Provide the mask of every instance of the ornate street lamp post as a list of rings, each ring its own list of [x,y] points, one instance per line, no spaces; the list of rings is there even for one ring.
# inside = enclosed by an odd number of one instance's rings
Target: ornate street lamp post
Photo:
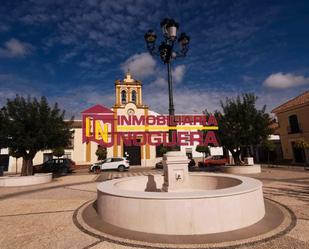
[[[168,81],[169,105],[169,116],[172,117],[175,115],[175,112],[173,100],[173,95],[172,76],[171,65],[171,61],[179,57],[185,57],[189,47],[190,37],[185,34],[186,33],[181,33],[177,39],[177,32],[179,28],[179,24],[172,19],[165,18],[161,23],[161,27],[163,34],[164,39],[157,48],[155,43],[157,36],[153,30],[148,30],[144,36],[147,46],[148,51],[152,56],[159,55],[162,61],[167,65]],[[172,132],[170,129],[169,136],[169,141],[172,141]],[[179,46],[177,50],[175,47],[175,42],[178,41]]]

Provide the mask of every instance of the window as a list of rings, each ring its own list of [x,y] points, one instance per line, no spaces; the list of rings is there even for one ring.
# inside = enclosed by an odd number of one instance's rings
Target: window
[[[293,115],[289,116],[289,121],[290,127],[289,132],[292,133],[298,133],[300,132],[298,120],[297,115]]]
[[[50,160],[46,161],[47,166],[48,165],[51,165],[55,163],[56,163],[56,159],[52,159],[54,160]]]
[[[113,157],[112,162],[116,162],[123,161],[123,159],[121,158],[114,158]]]
[[[122,89],[121,96],[122,103],[126,103],[126,92],[127,91],[123,90]]]
[[[43,163],[53,159],[53,154],[51,153],[43,153]]]
[[[132,98],[131,96],[132,102],[136,103],[136,92],[134,89],[132,92]]]

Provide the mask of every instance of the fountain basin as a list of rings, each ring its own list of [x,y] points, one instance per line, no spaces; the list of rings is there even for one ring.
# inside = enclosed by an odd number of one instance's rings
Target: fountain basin
[[[251,178],[240,176],[223,174],[203,173],[193,173],[189,175],[189,188],[182,189],[176,192],[161,192],[161,187],[164,180],[162,175],[155,175],[132,177],[125,178],[108,181],[98,184],[97,191],[98,196],[97,201],[97,212],[101,220],[114,226],[129,230],[156,234],[179,235],[189,235],[208,234],[231,231],[249,226],[257,222],[263,218],[265,214],[265,210],[261,182]]]
[[[237,166],[222,166],[220,167],[221,171],[225,173],[238,174],[257,174],[261,173],[261,166],[256,164],[255,165],[251,165]]]

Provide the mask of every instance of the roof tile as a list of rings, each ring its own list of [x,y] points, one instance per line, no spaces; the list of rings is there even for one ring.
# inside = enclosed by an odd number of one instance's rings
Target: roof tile
[[[108,108],[105,107],[101,105],[97,104],[98,105],[95,105],[83,111],[82,114],[96,114],[100,113],[109,114],[114,114],[114,112]]]
[[[278,113],[289,109],[293,107],[301,105],[307,103],[309,103],[309,91],[306,91],[300,95],[284,103],[272,110],[272,113]]]

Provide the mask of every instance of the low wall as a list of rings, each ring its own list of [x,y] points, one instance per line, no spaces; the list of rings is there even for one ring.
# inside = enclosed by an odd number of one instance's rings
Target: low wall
[[[47,183],[52,181],[52,173],[45,173],[43,174],[35,174],[32,176],[10,176],[0,177],[0,187],[5,187],[24,186],[35,185],[40,184]]]
[[[261,166],[256,164],[255,165],[243,166],[222,166],[220,167],[221,171],[225,173],[238,174],[254,174],[261,173]]]

